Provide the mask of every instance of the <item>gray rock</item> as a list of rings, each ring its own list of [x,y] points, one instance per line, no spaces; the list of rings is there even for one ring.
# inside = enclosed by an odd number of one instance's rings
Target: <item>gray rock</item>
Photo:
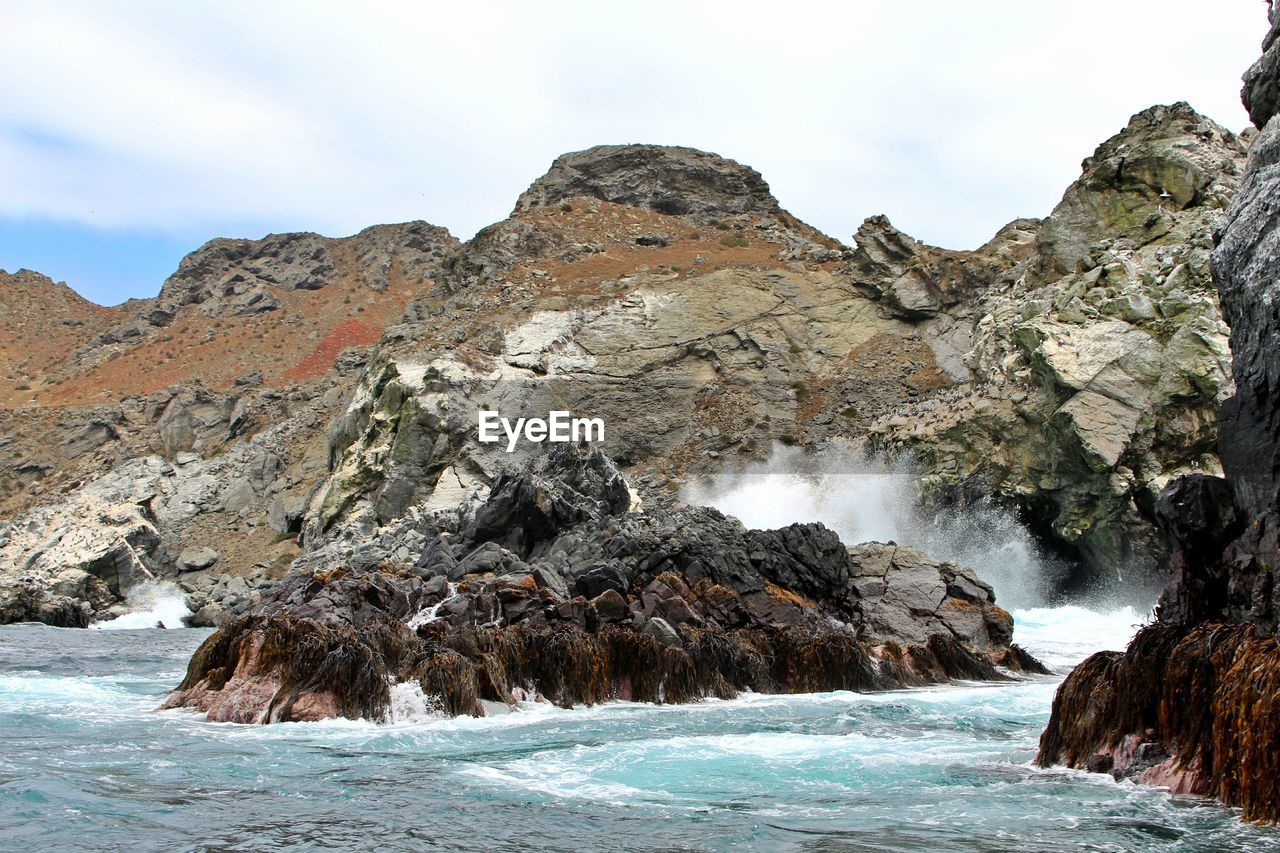
[[[546,564],[538,564],[531,572],[539,588],[547,589],[559,598],[566,599],[570,598],[569,587],[558,571]]]
[[[224,511],[230,513],[237,513],[249,507],[256,499],[256,495],[251,484],[246,479],[237,479],[232,481],[222,494],[221,505]]]
[[[177,565],[181,571],[190,572],[206,570],[216,563],[221,556],[218,551],[208,547],[203,547],[196,549],[187,549],[182,551],[177,560]]]
[[[449,581],[445,576],[437,575],[424,582],[422,588],[423,595],[434,599],[442,598],[447,594],[449,587]]]
[[[653,617],[648,620],[641,629],[642,633],[652,637],[667,646],[678,649],[683,649],[684,645],[679,635],[673,627],[663,619],[659,617]]]
[[[494,542],[487,542],[477,547],[458,562],[451,573],[451,579],[458,579],[469,574],[496,573],[509,566],[514,559],[514,555]]]
[[[279,533],[296,533],[301,529],[302,519],[306,509],[306,499],[299,496],[293,495],[277,495],[272,500],[268,508],[267,522],[269,527]]]
[[[225,593],[224,602],[229,598],[234,599],[247,597],[250,591],[248,584],[243,577],[234,576],[227,579],[224,587]]]
[[[198,628],[208,627],[213,628],[220,627],[231,618],[219,604],[210,602],[205,604],[185,619],[189,627]]]
[[[1012,642],[1013,622],[1009,614],[995,604],[994,592],[969,569],[947,562],[936,561],[917,549],[890,544],[865,543],[849,549],[852,573],[848,592],[868,625],[868,635],[876,640],[918,645],[925,644],[930,636],[956,637],[974,648],[999,648]]]

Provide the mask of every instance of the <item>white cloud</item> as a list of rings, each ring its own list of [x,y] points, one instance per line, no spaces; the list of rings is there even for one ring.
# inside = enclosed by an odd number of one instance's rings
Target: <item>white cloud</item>
[[[517,194],[561,152],[606,142],[644,141],[701,146],[759,168],[792,213],[845,240],[867,215],[883,212],[922,240],[958,247],[977,245],[1013,216],[1046,214],[1090,150],[1146,105],[1182,99],[1237,131],[1247,120],[1238,102],[1239,74],[1253,60],[1266,25],[1263,2],[1232,0],[1206,8],[1189,0],[1078,0],[1074,3],[994,2],[647,2],[336,3],[0,2],[0,214],[192,232],[233,221],[341,234],[375,223],[425,217],[464,236],[508,213]]]

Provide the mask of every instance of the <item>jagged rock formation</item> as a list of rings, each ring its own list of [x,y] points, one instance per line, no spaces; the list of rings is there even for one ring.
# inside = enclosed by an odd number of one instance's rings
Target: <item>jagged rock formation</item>
[[[1280,47],[1276,46],[1280,34],[1280,28],[1273,19],[1270,28],[1262,44],[1262,56],[1243,74],[1242,100],[1254,125],[1263,130],[1271,117],[1280,111]],[[1268,0],[1270,18],[1274,19],[1274,4]]]
[[[1168,479],[1187,470],[1219,470],[1213,450],[1218,407],[1229,387],[1225,333],[1207,272],[1210,223],[1236,185],[1244,154],[1240,141],[1183,105],[1146,111],[1100,149],[1047,223],[1019,219],[974,253],[923,247],[878,216],[863,224],[853,251],[839,251],[781,211],[755,173],[729,160],[648,146],[598,148],[564,157],[521,199],[512,218],[483,231],[447,265],[447,293],[417,302],[380,348],[385,363],[370,368],[349,415],[331,433],[336,473],[307,519],[308,540],[317,545],[352,532],[362,541],[412,506],[431,507],[433,483],[446,483],[449,500],[492,479],[505,453],[475,445],[468,415],[479,404],[506,411],[544,413],[551,407],[586,408],[612,426],[606,450],[630,466],[641,487],[662,490],[728,459],[757,458],[775,441],[813,446],[830,439],[870,437],[878,449],[913,452],[923,463],[925,492],[934,499],[967,500],[993,494],[1018,505],[1038,528],[1085,560],[1090,575],[1150,574],[1163,547],[1154,518],[1154,499]],[[676,190],[697,194],[679,218],[660,200]]]
[[[1275,724],[1280,707],[1280,646],[1276,643],[1280,513],[1280,376],[1274,345],[1280,332],[1275,271],[1280,249],[1274,213],[1280,194],[1280,126],[1274,94],[1280,81],[1271,51],[1280,27],[1280,13],[1272,6],[1266,56],[1246,74],[1245,103],[1262,132],[1253,145],[1241,189],[1219,226],[1212,264],[1226,319],[1231,327],[1232,369],[1236,391],[1224,408],[1220,444],[1225,477],[1191,476],[1172,483],[1160,498],[1160,512],[1172,544],[1174,578],[1161,600],[1157,624],[1144,629],[1125,652],[1096,654],[1073,671],[1055,698],[1053,716],[1041,742],[1040,763],[1065,763],[1213,796],[1242,808],[1248,820],[1280,821],[1280,731]]]
[[[1212,227],[1238,185],[1245,150],[1240,140],[1182,104],[1145,110],[1084,162],[1083,173],[1044,223],[1015,223],[1011,251],[994,266],[986,246],[957,270],[939,276],[930,257],[907,251],[897,265],[926,271],[900,275],[885,298],[937,311],[945,302],[942,291],[932,294],[913,281],[946,281],[977,296],[968,302],[973,341],[962,358],[972,381],[881,417],[870,429],[875,444],[893,451],[911,450],[923,462],[925,491],[962,501],[997,494],[1021,506],[1026,519],[1091,564],[1139,581],[1156,579],[1165,544],[1154,523],[1156,498],[1168,481],[1186,472],[1221,473],[1216,452],[1218,410],[1232,389],[1226,333],[1208,270]],[[988,268],[985,287],[966,285],[980,262]]]
[[[447,514],[421,521],[429,541],[413,566],[335,567],[291,576],[249,614],[224,626],[202,646],[166,707],[194,707],[216,720],[263,723],[339,716],[381,718],[395,682],[416,682],[426,698],[445,714],[484,714],[483,701],[512,704],[522,697],[540,695],[565,706],[615,698],[681,703],[706,696],[730,697],[744,689],[779,692],[843,689],[870,690],[956,678],[1005,679],[1004,670],[1042,670],[1011,643],[1012,619],[995,604],[991,589],[962,567],[935,562],[909,548],[864,545],[849,551],[819,523],[768,531],[749,530],[712,509],[628,513],[632,497],[619,472],[599,453],[561,446],[519,471],[506,471],[484,503],[449,526]]]
[[[371,290],[385,291],[393,275],[419,281],[428,278],[457,244],[444,228],[422,222],[373,226],[344,241],[334,241],[313,233],[272,234],[260,240],[214,239],[183,259],[177,271],[164,284],[155,307],[146,315],[154,325],[167,325],[184,305],[198,305],[201,313],[213,317],[253,314],[280,309],[279,291],[318,290],[333,283],[336,277],[335,252],[348,251],[356,257],[361,279]]]

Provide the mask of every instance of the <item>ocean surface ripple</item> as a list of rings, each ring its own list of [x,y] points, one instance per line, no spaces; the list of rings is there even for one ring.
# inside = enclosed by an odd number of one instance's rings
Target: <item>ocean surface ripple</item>
[[[143,629],[94,632],[21,625],[0,628],[0,842],[5,849],[271,850],[288,848],[494,850],[814,849],[819,850],[1273,850],[1275,832],[1242,824],[1229,809],[1077,771],[1035,769],[1030,763],[1061,675],[1005,685],[962,685],[878,694],[754,695],[677,707],[618,703],[568,710],[532,703],[511,714],[478,719],[437,719],[404,700],[391,724],[356,721],[260,726],[214,725],[191,713],[153,711],[208,631]],[[1061,669],[1095,649],[1123,644],[1143,617],[1130,609],[1104,613],[1063,606],[1018,612],[1019,641]]]

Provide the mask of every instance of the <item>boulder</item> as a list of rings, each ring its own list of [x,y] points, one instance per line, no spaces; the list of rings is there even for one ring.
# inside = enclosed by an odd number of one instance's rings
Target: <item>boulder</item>
[[[608,564],[592,568],[576,578],[575,588],[578,593],[593,600],[608,591],[625,592],[630,585],[627,574],[616,565]]]
[[[654,638],[664,645],[672,648],[683,649],[684,644],[676,630],[661,617],[653,617],[646,621],[641,630],[646,635]]]
[[[220,557],[219,552],[209,547],[199,547],[201,548],[187,549],[183,550],[178,557],[177,564],[180,570],[185,572],[200,571],[207,569],[214,565]]]
[[[250,483],[244,479],[237,479],[232,481],[224,491],[221,498],[223,511],[230,513],[238,513],[247,508],[256,500],[256,495]]]
[[[276,495],[269,504],[267,518],[268,526],[273,530],[282,534],[299,532],[307,506],[305,498],[298,495]]]
[[[927,643],[931,636],[957,637],[969,647],[986,649],[1009,647],[1013,637],[1013,618],[995,603],[994,591],[967,568],[948,562],[937,561],[917,549],[893,544],[865,543],[849,549],[851,572],[849,591],[867,625],[869,637],[878,642],[895,642],[918,645]]]
[[[623,622],[631,617],[626,598],[615,589],[609,588],[589,600],[590,611],[602,622],[609,623]]]

